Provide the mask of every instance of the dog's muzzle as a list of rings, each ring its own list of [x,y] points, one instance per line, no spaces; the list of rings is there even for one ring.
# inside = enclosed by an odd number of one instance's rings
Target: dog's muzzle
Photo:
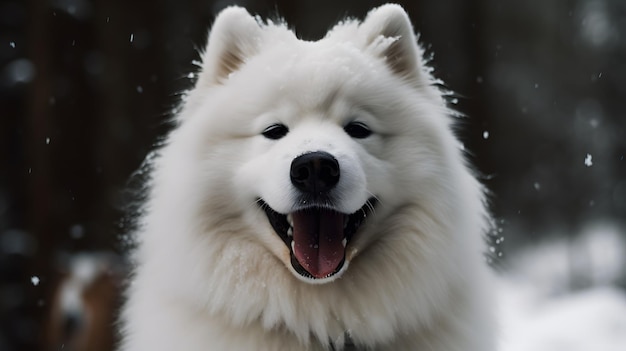
[[[290,178],[293,185],[299,192],[296,206],[297,210],[287,214],[282,214],[275,211],[261,199],[260,202],[274,230],[290,249],[291,255],[291,263],[295,271],[305,278],[316,280],[332,277],[341,271],[345,263],[347,245],[373,208],[375,203],[373,198],[367,201],[361,209],[351,214],[342,213],[336,210],[331,193],[340,180],[340,169],[339,162],[329,153],[319,151],[304,154],[295,158],[292,162],[290,170]]]

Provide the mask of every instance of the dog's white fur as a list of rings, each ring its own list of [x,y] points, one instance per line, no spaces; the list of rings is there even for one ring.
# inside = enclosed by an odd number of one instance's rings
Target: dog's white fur
[[[348,20],[335,26],[321,41],[301,41],[283,24],[265,23],[234,6],[220,13],[211,31],[199,78],[177,119],[177,125],[155,159],[150,194],[137,236],[136,269],[122,317],[124,351],[199,350],[341,350],[350,338],[356,349],[387,350],[487,351],[492,349],[489,287],[481,237],[488,225],[481,187],[465,164],[460,147],[452,132],[450,113],[424,62],[407,14],[399,5],[385,5],[371,11],[363,22]],[[346,267],[341,273],[318,284],[298,276],[289,263],[289,250],[272,228],[256,200],[261,198],[273,209],[284,214],[293,210],[296,191],[289,181],[289,165],[299,154],[321,150],[334,155],[341,167],[341,178],[337,186],[337,211],[355,213],[372,194],[379,203],[347,248]],[[368,125],[374,133],[365,139],[350,138],[342,127],[355,119]],[[262,137],[262,130],[275,122],[289,127],[289,133],[278,141]]]

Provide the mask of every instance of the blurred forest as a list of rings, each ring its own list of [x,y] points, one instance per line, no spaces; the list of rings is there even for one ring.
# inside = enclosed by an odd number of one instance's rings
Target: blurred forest
[[[55,288],[72,270],[69,256],[86,252],[122,253],[120,236],[123,232],[124,191],[130,176],[169,127],[166,122],[178,100],[179,93],[193,85],[194,65],[216,12],[228,5],[236,3],[261,16],[283,16],[303,39],[318,39],[338,20],[346,16],[363,17],[368,10],[384,1],[198,0],[125,1],[121,0],[4,0],[0,2],[0,350],[43,350],[54,313]],[[626,223],[626,1],[620,0],[477,0],[399,1],[408,11],[428,53],[434,55],[435,75],[457,94],[449,102],[468,117],[460,121],[459,135],[491,193],[491,203],[498,225],[498,246],[493,252],[507,254],[548,237],[575,238],[593,223],[610,223],[624,237]],[[585,285],[584,281],[571,281],[572,290]]]

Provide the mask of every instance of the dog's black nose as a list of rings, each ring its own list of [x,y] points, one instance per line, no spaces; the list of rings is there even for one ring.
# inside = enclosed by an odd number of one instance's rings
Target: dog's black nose
[[[301,191],[313,194],[318,194],[328,192],[338,183],[340,175],[340,170],[338,161],[330,154],[325,152],[318,151],[301,155],[294,159],[291,164],[290,176],[292,184]]]

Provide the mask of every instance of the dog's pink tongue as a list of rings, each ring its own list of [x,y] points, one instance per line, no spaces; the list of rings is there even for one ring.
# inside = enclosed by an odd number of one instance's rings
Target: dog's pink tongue
[[[345,254],[345,249],[342,242],[344,238],[343,227],[344,215],[330,210],[319,210],[306,210],[293,213],[293,228],[294,254],[297,260],[303,268],[313,276],[317,278],[323,278],[334,272],[342,261]]]

